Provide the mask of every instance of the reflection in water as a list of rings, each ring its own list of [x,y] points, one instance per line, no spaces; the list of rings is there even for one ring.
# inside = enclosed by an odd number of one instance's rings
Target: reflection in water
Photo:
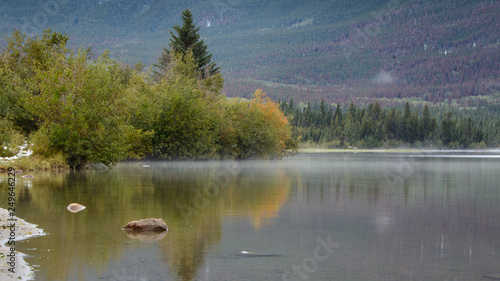
[[[90,280],[88,273],[83,271],[81,267],[74,265],[93,264],[97,275],[105,274],[108,266],[107,261],[123,259],[125,249],[143,246],[128,239],[131,234],[123,234],[121,228],[128,221],[151,217],[160,217],[164,219],[171,230],[160,235],[132,234],[134,238],[156,243],[164,264],[168,265],[170,277],[182,280],[195,280],[204,263],[204,256],[209,246],[220,244],[222,216],[229,214],[251,217],[258,228],[262,221],[276,216],[280,206],[285,202],[289,187],[283,173],[278,170],[273,171],[264,181],[259,180],[258,184],[247,180],[246,176],[247,172],[235,173],[234,162],[164,162],[153,163],[146,170],[140,163],[124,163],[106,173],[87,172],[71,173],[40,173],[33,182],[36,187],[31,189],[25,188],[19,190],[20,215],[29,214],[30,220],[39,222],[49,235],[44,239],[30,241],[30,247],[36,244],[37,253],[27,252],[32,256],[42,256],[41,260],[29,261],[40,265],[41,272],[37,274],[47,280],[70,280],[76,276],[83,280]],[[87,207],[85,211],[77,214],[68,214],[64,212],[68,202],[79,201]],[[204,188],[211,175],[219,189],[216,194],[207,194]],[[150,274],[152,279],[159,278],[166,273],[153,270]]]
[[[500,196],[496,181],[500,163],[496,158],[478,158],[414,157],[410,162],[399,155],[350,154],[304,155],[281,161],[217,162],[126,162],[106,172],[52,173],[36,173],[34,179],[20,181],[18,188],[18,215],[40,225],[49,235],[20,243],[20,251],[31,255],[27,262],[38,265],[37,280],[158,280],[281,280],[283,272],[292,272],[292,266],[303,268],[303,261],[311,261],[319,238],[330,237],[340,245],[326,259],[316,263],[313,272],[301,271],[312,280],[480,280],[482,275],[495,273],[500,253]],[[126,222],[150,217],[162,218],[168,224],[169,232],[160,237],[130,237],[120,229]],[[70,202],[78,202],[87,207],[85,211],[73,214],[65,210]],[[4,194],[0,194],[0,207],[5,201]]]
[[[401,163],[389,157],[365,157],[351,157],[328,164],[323,168],[317,166],[308,172],[308,179],[301,178],[308,190],[307,195],[319,194],[319,198],[299,199],[291,205],[305,204],[319,206],[318,215],[330,214],[331,230],[342,246],[337,260],[330,265],[341,270],[335,274],[347,276],[338,280],[472,280],[496,269],[500,246],[498,237],[499,233],[500,197],[495,178],[500,162],[483,159],[440,159],[432,158],[420,159],[413,165],[414,171],[400,181],[386,180],[388,172],[397,170]],[[329,182],[336,187],[325,190],[315,178],[324,178],[331,173],[335,174],[335,180]],[[330,198],[328,205],[324,203],[325,198]],[[336,172],[328,171],[335,168]]]
[[[155,231],[133,231],[135,232],[126,231],[127,235],[132,238],[141,240],[142,241],[150,242],[157,241],[162,239],[166,236],[167,232],[168,231],[163,231],[159,232]]]

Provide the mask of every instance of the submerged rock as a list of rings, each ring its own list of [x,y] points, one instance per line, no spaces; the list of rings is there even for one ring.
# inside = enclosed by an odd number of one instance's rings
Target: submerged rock
[[[127,231],[157,231],[159,232],[164,231],[168,231],[168,228],[165,222],[160,218],[151,218],[147,219],[142,219],[138,221],[132,221],[122,228],[122,230]]]
[[[75,213],[79,212],[85,209],[86,209],[86,207],[80,204],[76,203],[71,203],[67,208],[69,212]]]

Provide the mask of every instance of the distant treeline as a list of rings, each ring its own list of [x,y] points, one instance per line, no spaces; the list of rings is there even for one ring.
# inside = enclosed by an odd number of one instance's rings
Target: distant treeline
[[[419,108],[411,108],[408,102],[401,108],[383,109],[378,102],[370,104],[366,107],[357,107],[352,103],[344,109],[339,103],[335,108],[322,101],[312,105],[308,103],[306,107],[300,108],[292,100],[280,102],[280,106],[294,128],[294,133],[299,137],[301,142],[309,146],[320,145],[327,148],[346,147],[363,147],[367,148],[408,146],[415,147],[458,148],[479,148],[498,147],[500,143],[500,122],[498,118],[500,110],[497,106],[486,107],[473,110],[463,110],[440,107],[430,107],[426,105]]]

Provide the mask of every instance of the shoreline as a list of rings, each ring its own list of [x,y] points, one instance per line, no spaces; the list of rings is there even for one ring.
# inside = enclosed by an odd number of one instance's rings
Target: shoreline
[[[15,273],[9,272],[10,265],[7,264],[7,255],[10,254],[10,245],[6,245],[10,236],[10,229],[7,227],[9,223],[7,219],[11,218],[7,210],[0,207],[0,280],[6,280],[10,279],[17,280],[34,280],[35,275],[31,266],[27,264],[24,258],[27,255],[16,250],[15,253]],[[17,220],[15,223],[16,224],[15,233],[15,241],[19,241],[33,237],[47,235],[42,229],[37,228],[37,225],[28,222],[15,216]]]
[[[303,154],[328,153],[366,153],[381,154],[385,153],[420,154],[424,153],[435,154],[473,153],[496,155],[500,154],[500,148],[470,149],[454,149],[432,148],[349,148],[319,148],[306,147],[302,148],[298,148],[293,155]],[[6,161],[5,158],[0,157],[0,173],[7,172],[8,167],[13,166],[20,170],[19,172],[58,171],[69,171],[69,168],[61,168],[61,165],[55,165],[58,167],[48,167],[45,159],[31,158],[34,156],[30,155],[27,157],[23,157],[19,159]],[[144,161],[178,161],[174,159],[169,160],[152,158],[151,159],[146,158],[142,159],[129,159],[118,162],[119,163],[133,161],[139,162]],[[288,159],[291,155],[283,157]],[[254,159],[242,159],[245,160],[256,160]],[[16,162],[14,161],[23,161],[23,163]],[[197,160],[188,160],[191,161],[199,161]],[[30,168],[26,168],[27,164]]]
[[[368,152],[373,153],[492,153],[496,154],[500,153],[500,149],[437,149],[428,149],[396,148],[374,148],[370,149],[342,148],[334,148],[330,149],[326,148],[301,148],[303,149],[298,149],[297,154],[300,153],[364,153]]]

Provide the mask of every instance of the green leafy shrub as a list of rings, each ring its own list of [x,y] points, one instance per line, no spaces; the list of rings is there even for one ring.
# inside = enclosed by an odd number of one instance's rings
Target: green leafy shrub
[[[128,124],[127,105],[124,96],[123,85],[118,82],[119,68],[105,54],[94,62],[88,62],[86,53],[80,52],[69,57],[58,53],[49,59],[50,63],[46,70],[40,69],[36,70],[32,86],[32,92],[38,92],[38,94],[28,96],[26,101],[31,111],[41,119],[41,126],[50,140],[51,150],[63,153],[69,166],[74,169],[79,169],[89,162],[98,162],[110,165],[126,158],[128,150],[127,139],[134,131],[133,127]]]
[[[19,151],[18,145],[19,146],[23,145],[25,139],[23,135],[14,129],[14,126],[12,122],[4,118],[0,119],[0,120],[0,157],[11,157],[17,154]]]

